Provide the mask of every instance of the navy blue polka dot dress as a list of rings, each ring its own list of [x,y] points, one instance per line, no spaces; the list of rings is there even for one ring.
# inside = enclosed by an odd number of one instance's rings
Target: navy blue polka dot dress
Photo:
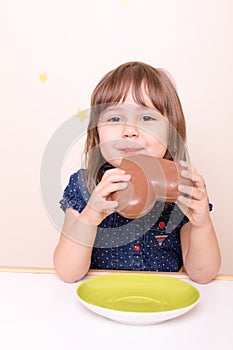
[[[149,214],[137,219],[127,219],[115,212],[104,219],[98,228],[95,243],[93,248],[90,268],[95,269],[127,270],[150,271],[160,271],[175,272],[180,270],[183,264],[180,237],[180,230],[183,225],[188,222],[188,218],[186,217],[175,203],[166,203],[157,201]],[[86,187],[85,181],[86,171],[81,168],[78,172],[71,175],[69,182],[64,191],[63,197],[60,201],[61,208],[65,210],[70,207],[81,212],[88,202],[90,195]]]

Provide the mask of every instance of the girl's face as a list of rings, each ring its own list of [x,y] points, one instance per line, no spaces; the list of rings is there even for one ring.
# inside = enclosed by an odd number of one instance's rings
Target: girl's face
[[[147,107],[137,104],[134,100],[130,91],[123,103],[119,103],[115,105],[111,105],[101,113],[97,126],[99,137],[101,153],[105,160],[114,166],[119,166],[121,159],[130,155],[141,154],[147,154],[159,158],[163,158],[167,149],[169,125],[167,117],[162,115],[152,104],[145,92],[144,93],[144,100],[146,103]]]

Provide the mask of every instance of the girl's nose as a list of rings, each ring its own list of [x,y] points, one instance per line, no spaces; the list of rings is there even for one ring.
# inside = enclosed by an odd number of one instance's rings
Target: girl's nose
[[[127,124],[124,126],[123,133],[123,137],[126,138],[134,138],[138,137],[139,134],[138,129],[135,125]]]

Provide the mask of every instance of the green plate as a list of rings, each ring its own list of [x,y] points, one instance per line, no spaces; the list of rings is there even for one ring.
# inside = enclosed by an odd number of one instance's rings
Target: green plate
[[[167,313],[167,318],[174,317],[188,311],[198,302],[200,295],[198,290],[192,285],[182,280],[175,278],[161,275],[138,273],[115,273],[92,278],[87,280],[79,285],[77,289],[77,295],[80,301],[87,307],[93,311],[101,314],[107,317],[111,316],[117,312],[131,314],[149,314],[157,314]],[[150,316],[151,319],[158,319],[158,315],[155,317]]]

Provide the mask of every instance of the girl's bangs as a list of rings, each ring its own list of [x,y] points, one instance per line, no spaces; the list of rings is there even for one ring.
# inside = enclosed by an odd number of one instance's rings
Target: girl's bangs
[[[151,103],[162,115],[167,114],[167,112],[165,109],[166,101],[166,97],[162,92],[160,86],[154,82],[146,81],[145,80],[145,79],[135,84],[130,85],[132,86],[132,94],[134,101],[140,105],[147,107],[149,107],[148,104],[145,99],[145,96],[149,99]]]
[[[126,78],[115,84],[111,82],[109,85],[105,86],[104,93],[102,93],[101,99],[98,99],[97,104],[102,104],[106,105],[111,104],[124,103],[130,91],[133,98],[136,103],[143,106],[148,107],[145,96],[149,99],[154,107],[159,110],[162,114],[166,113],[165,108],[166,102],[166,98],[162,92],[160,86],[159,86],[153,82],[145,81],[145,79],[139,79],[133,76],[130,80]]]

